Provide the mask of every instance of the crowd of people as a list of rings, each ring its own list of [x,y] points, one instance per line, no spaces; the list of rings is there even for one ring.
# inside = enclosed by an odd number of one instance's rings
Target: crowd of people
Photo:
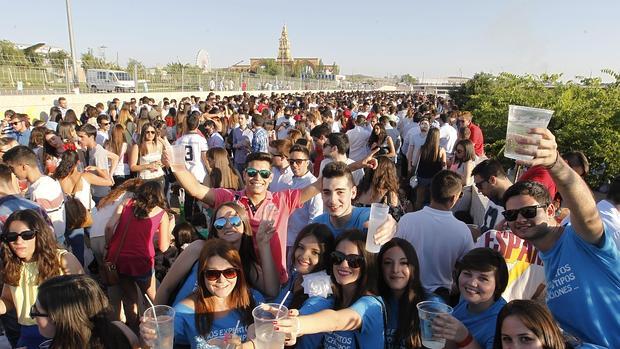
[[[6,109],[0,137],[0,248],[2,284],[0,312],[4,333],[14,348],[145,348],[152,346],[159,333],[140,316],[151,303],[174,307],[174,348],[258,348],[252,310],[262,303],[280,303],[290,310],[287,316],[275,319],[273,329],[284,335],[287,348],[423,348],[423,332],[432,331],[435,340],[444,341],[446,348],[620,348],[620,177],[613,180],[605,199],[597,201],[584,179],[589,169],[587,158],[578,150],[560,155],[554,135],[547,129],[530,129],[531,137],[523,137],[517,151],[530,157],[509,170],[501,159],[485,155],[483,130],[474,122],[474,116],[449,99],[420,93],[352,92],[220,96],[210,92],[205,99],[195,96],[157,101],[147,97],[88,105],[76,112],[62,96],[40,120]],[[387,204],[390,213],[369,239],[382,246],[378,254],[365,250],[372,203]],[[422,320],[416,306],[425,301],[440,302],[453,311]],[[475,210],[477,201],[485,210]]]

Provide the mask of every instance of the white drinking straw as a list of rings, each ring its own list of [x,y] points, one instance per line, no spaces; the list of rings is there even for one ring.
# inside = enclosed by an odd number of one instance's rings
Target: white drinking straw
[[[147,295],[148,294],[144,294],[145,297],[147,301],[153,310],[152,309],[154,320],[155,320],[156,330],[157,337],[159,338],[159,329],[158,324],[157,317],[154,307],[155,309],[155,306]]]
[[[290,290],[289,289],[279,305],[278,309],[278,313],[275,320],[278,320],[281,309],[283,306],[283,305],[290,294]]]
[[[240,320],[238,320],[235,327],[233,333],[231,334],[236,335],[236,333],[240,324]],[[228,349],[231,344],[227,344],[226,347],[226,349]]]

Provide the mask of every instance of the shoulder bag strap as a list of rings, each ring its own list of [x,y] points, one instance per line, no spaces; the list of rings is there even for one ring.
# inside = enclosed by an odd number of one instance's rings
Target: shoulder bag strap
[[[418,169],[421,157],[421,148],[420,150],[417,162],[416,163],[415,171],[414,172],[414,176],[417,176]]]
[[[120,244],[113,259],[113,264],[116,264],[118,259],[120,255],[120,251],[121,251],[126,239],[128,228],[132,220],[132,215],[130,215],[129,218],[129,220],[123,230],[123,234],[122,235]]]

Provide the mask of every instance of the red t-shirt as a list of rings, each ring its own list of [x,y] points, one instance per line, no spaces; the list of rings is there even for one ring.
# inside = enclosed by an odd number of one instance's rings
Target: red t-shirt
[[[471,133],[470,138],[470,140],[474,145],[475,154],[478,156],[482,156],[484,153],[484,143],[483,134],[479,126],[476,125],[472,123],[470,123],[468,127],[469,128]]]
[[[320,165],[322,161],[324,158],[323,152],[323,148],[319,146],[315,146],[316,158],[314,159],[313,166],[313,174],[318,178],[320,175]]]
[[[555,183],[552,178],[549,172],[545,167],[539,165],[532,167],[522,174],[518,181],[520,182],[527,181],[532,181],[537,182],[543,185],[549,191],[552,201],[556,197],[557,189]]]
[[[276,266],[280,281],[282,284],[287,282],[288,278],[286,266],[286,253],[287,239],[288,219],[295,210],[303,206],[303,202],[301,202],[301,189],[289,190],[285,190],[280,192],[272,193],[268,191],[266,197],[257,209],[256,212],[252,212],[245,190],[237,191],[221,188],[215,188],[215,198],[214,207],[216,208],[226,202],[235,200],[235,195],[238,195],[238,203],[242,205],[246,210],[248,214],[253,234],[253,240],[256,249],[256,244],[255,237],[263,215],[264,208],[269,203],[273,203],[277,208],[277,215],[275,224],[276,232],[270,241],[270,245],[274,263]]]

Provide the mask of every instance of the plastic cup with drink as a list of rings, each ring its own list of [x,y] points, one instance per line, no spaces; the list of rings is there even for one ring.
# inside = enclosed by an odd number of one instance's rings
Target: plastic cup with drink
[[[550,110],[520,106],[510,105],[509,108],[505,148],[504,155],[505,157],[517,160],[530,160],[534,157],[517,153],[517,149],[523,149],[529,151],[537,151],[537,145],[523,145],[518,143],[519,139],[534,138],[540,139],[541,135],[533,135],[528,133],[531,128],[547,128],[554,111]]]
[[[173,172],[177,169],[183,169],[185,166],[185,162],[187,151],[185,145],[172,145],[169,152],[171,161],[170,166]]]
[[[420,327],[423,346],[430,349],[440,349],[444,347],[446,342],[445,338],[439,338],[434,335],[432,327],[433,319],[440,314],[451,314],[453,310],[452,307],[442,303],[433,301],[425,301],[417,304],[417,307],[420,320]]]
[[[254,318],[254,322],[256,338],[255,341],[256,349],[280,349],[284,348],[285,337],[284,333],[275,331],[273,321],[286,318],[289,312],[288,308],[282,305],[273,303],[264,303],[253,309],[252,314]]]
[[[175,311],[172,307],[164,305],[157,305],[149,308],[144,312],[143,319],[144,326],[156,331],[156,338],[150,341],[153,345],[149,346],[153,349],[169,349],[173,347],[174,331],[174,323]]]
[[[387,221],[389,212],[389,207],[387,204],[377,203],[372,203],[371,206],[366,243],[365,247],[367,251],[373,253],[377,253],[380,251],[381,245],[375,243],[374,235],[379,227]]]

